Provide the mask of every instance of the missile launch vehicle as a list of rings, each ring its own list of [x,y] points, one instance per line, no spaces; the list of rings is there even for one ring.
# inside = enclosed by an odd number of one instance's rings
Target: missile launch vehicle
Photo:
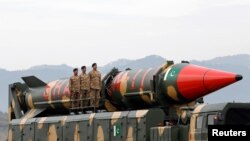
[[[238,81],[242,79],[241,75],[194,65],[186,61],[176,64],[171,61],[167,61],[164,65],[154,68],[120,71],[114,68],[102,78],[102,88],[100,93],[101,99],[99,108],[88,106],[71,109],[71,103],[69,87],[69,79],[61,79],[52,81],[47,83],[34,76],[21,77],[25,83],[17,82],[9,85],[9,122],[8,141],[164,141],[186,141],[207,140],[207,131],[206,129],[208,124],[232,124],[240,120],[240,124],[249,124],[250,120],[250,104],[238,103],[224,103],[220,104],[204,105],[202,97]],[[71,114],[72,109],[80,112],[78,114]],[[78,99],[82,101],[87,99]],[[242,114],[235,116],[231,115]]]

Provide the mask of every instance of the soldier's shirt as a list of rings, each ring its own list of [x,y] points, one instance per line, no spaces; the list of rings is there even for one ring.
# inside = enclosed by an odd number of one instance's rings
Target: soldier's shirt
[[[80,90],[89,90],[90,88],[90,82],[89,75],[85,74],[87,73],[83,73],[79,76],[80,78]]]
[[[100,90],[101,88],[101,84],[102,86],[101,81],[101,73],[99,71],[91,70],[93,71],[89,72],[90,84],[90,88],[92,89],[96,89]]]
[[[80,92],[80,81],[79,76],[74,76],[74,75],[70,77],[69,84],[69,88],[71,92]]]

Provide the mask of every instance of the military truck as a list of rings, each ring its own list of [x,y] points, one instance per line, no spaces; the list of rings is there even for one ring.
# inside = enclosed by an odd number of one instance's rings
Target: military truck
[[[179,117],[178,123],[171,123],[168,121],[164,121],[164,112],[160,109],[152,109],[131,111],[115,112],[107,112],[87,114],[77,115],[62,116],[44,117],[24,119],[16,119],[11,121],[8,134],[8,141],[76,141],[132,141],[188,141],[208,141],[208,125],[240,124],[245,125],[250,124],[250,103],[221,103],[219,104],[210,104],[208,105],[202,104],[196,107],[193,111],[190,109],[185,109]]]
[[[92,109],[88,106],[74,108],[75,114],[71,116],[71,93],[68,87],[69,83],[69,79],[60,79],[46,83],[34,76],[21,77],[25,83],[17,82],[9,85],[9,122],[8,141],[93,141],[118,141],[122,140],[127,141],[159,141],[163,140],[176,141],[207,140],[207,132],[206,127],[207,123],[222,124],[232,123],[241,118],[236,115],[241,114],[247,117],[242,124],[248,124],[249,116],[246,111],[249,111],[249,104],[232,103],[213,105],[202,105],[202,97],[213,92],[242,79],[242,76],[237,74],[198,66],[190,64],[186,61],[175,65],[172,61],[168,61],[160,67],[144,69],[120,71],[114,68],[102,78],[102,84],[100,107],[95,107]],[[79,101],[90,99],[79,99]]]

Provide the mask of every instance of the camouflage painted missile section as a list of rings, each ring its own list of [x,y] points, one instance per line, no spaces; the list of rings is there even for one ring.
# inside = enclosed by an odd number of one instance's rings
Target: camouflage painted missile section
[[[181,141],[188,140],[190,118],[193,111],[204,96],[242,79],[242,75],[211,69],[190,64],[185,61],[179,64],[175,64],[170,60],[167,63],[157,68],[120,71],[114,68],[102,79],[103,86],[100,94],[101,98],[99,112],[89,111],[89,114],[69,115],[70,106],[70,93],[68,87],[69,83],[68,79],[57,80],[46,83],[34,76],[22,77],[25,83],[14,83],[9,85],[9,120],[10,122],[8,136],[8,141],[56,141],[116,141],[120,140],[129,141],[153,141],[166,140],[173,141],[177,138]]]
[[[107,92],[103,92],[106,102],[105,106],[108,111],[111,111],[127,109],[142,109],[156,107],[167,107],[178,104],[186,104],[190,102],[194,101],[208,94],[231,84],[237,81],[242,79],[243,76],[232,73],[211,69],[194,65],[184,62],[179,64],[175,64],[171,60],[162,66],[158,68],[152,68],[135,70],[131,70],[123,71],[118,73],[114,76],[110,76],[104,83]]]

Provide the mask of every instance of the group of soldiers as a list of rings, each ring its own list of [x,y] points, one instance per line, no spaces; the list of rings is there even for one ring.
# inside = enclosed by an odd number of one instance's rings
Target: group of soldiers
[[[79,76],[78,73],[78,68],[74,68],[73,71],[73,76],[70,77],[69,82],[69,89],[71,93],[71,103],[72,109],[82,108],[90,106],[90,107],[99,108],[100,92],[102,85],[101,78],[101,74],[97,69],[97,65],[98,64],[94,63],[92,65],[92,69],[87,75],[86,70],[86,66],[82,66],[81,69],[82,72]]]

